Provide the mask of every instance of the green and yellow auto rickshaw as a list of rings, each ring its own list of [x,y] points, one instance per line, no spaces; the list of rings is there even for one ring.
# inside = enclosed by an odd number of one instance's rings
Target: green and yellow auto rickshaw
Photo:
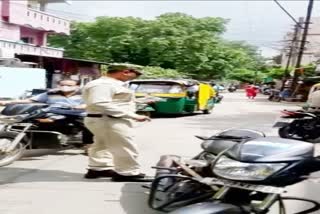
[[[155,102],[151,103],[143,107],[138,111],[142,112],[143,110],[157,114],[178,114],[191,113],[201,111],[206,114],[209,114],[214,107],[214,99],[216,95],[215,91],[210,85],[206,83],[202,83],[194,80],[163,80],[156,79],[152,80],[135,80],[130,82],[130,88],[135,91],[135,93],[137,100],[141,99],[145,97],[154,97],[160,99]]]

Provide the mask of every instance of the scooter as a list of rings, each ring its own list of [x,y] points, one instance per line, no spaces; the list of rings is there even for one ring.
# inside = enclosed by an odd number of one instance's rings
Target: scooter
[[[320,131],[319,133],[320,125],[320,120],[319,113],[313,113],[301,110],[297,111],[293,111],[283,110],[282,115],[274,125],[273,127],[279,128],[278,133],[280,137],[307,141],[311,142],[319,138],[320,138]]]
[[[236,91],[238,89],[234,86],[229,86],[228,89],[229,93],[230,91],[231,93]]]
[[[24,153],[26,149],[34,149],[53,148],[57,149],[62,148],[67,148],[76,146],[79,147],[82,145],[82,133],[91,134],[90,132],[85,129],[83,121],[85,114],[84,110],[75,110],[68,107],[54,106],[50,106],[43,104],[31,103],[33,104],[12,104],[5,107],[1,113],[0,120],[2,128],[0,128],[0,166],[8,165],[19,159]]]
[[[211,137],[200,137],[203,141],[202,146],[203,152],[191,160],[183,160],[179,156],[160,160],[159,164],[155,167],[157,171],[156,177],[152,184],[149,199],[149,206],[154,209],[177,214],[228,214],[266,214],[274,204],[279,203],[279,214],[285,214],[284,200],[294,200],[307,202],[314,206],[299,213],[312,213],[320,210],[319,202],[307,199],[282,196],[286,186],[298,183],[309,178],[310,174],[320,170],[320,157],[314,157],[314,145],[306,142],[276,137],[266,137],[254,131],[246,130],[228,130]]]

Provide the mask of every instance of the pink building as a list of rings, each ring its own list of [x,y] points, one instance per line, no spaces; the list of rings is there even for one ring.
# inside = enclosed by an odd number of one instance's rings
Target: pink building
[[[27,55],[48,57],[59,58],[63,58],[63,49],[53,48],[47,46],[47,36],[50,34],[64,34],[69,35],[70,31],[70,21],[52,14],[45,12],[46,6],[48,3],[63,2],[66,0],[0,0],[0,57],[12,58],[18,55]]]

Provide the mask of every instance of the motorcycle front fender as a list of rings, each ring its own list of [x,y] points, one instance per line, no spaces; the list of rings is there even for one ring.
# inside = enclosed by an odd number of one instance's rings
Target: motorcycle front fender
[[[273,128],[281,128],[287,126],[288,126],[291,124],[287,122],[276,122],[273,126]]]
[[[230,204],[226,204],[217,202],[202,202],[204,203],[199,203],[190,205],[170,212],[170,214],[245,214],[245,212],[240,208],[236,206]]]

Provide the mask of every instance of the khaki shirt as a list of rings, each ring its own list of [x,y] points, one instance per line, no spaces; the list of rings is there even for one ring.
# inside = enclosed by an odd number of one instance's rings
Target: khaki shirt
[[[83,98],[87,107],[86,108],[87,112],[91,114],[102,114],[110,116],[131,119],[135,118],[139,115],[135,114],[136,108],[134,92],[129,89],[125,87],[123,82],[109,77],[102,77],[92,81],[87,84],[86,85],[83,90]]]

